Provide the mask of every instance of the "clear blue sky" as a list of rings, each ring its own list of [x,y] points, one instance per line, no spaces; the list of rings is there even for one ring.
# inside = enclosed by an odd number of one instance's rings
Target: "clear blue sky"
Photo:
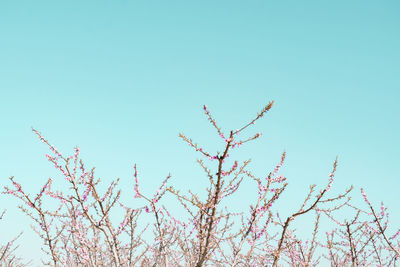
[[[55,172],[44,156],[47,150],[30,131],[31,125],[39,130],[64,153],[72,153],[74,146],[79,145],[87,165],[97,167],[97,173],[106,181],[119,176],[130,189],[133,162],[138,164],[144,188],[151,193],[170,171],[176,187],[199,186],[207,178],[197,175],[196,156],[177,136],[181,131],[212,150],[220,148],[218,140],[202,112],[202,105],[206,103],[224,129],[234,129],[251,119],[268,101],[275,100],[275,108],[253,129],[264,133],[261,139],[237,153],[239,157],[253,159],[252,168],[260,175],[267,174],[280,159],[280,153],[286,149],[288,156],[282,173],[288,177],[290,185],[287,194],[292,200],[282,200],[281,212],[285,214],[298,209],[297,199],[302,199],[309,184],[325,185],[334,159],[339,155],[339,165],[333,191],[338,192],[352,183],[355,187],[355,202],[359,201],[359,188],[364,187],[371,200],[378,205],[381,200],[389,206],[394,226],[400,226],[399,198],[400,104],[400,5],[398,1],[174,1],[32,1],[0,1],[0,177],[3,185],[9,184],[7,178],[13,175],[33,194]],[[0,207],[7,208],[8,213],[0,228],[0,236],[11,237],[23,229],[25,233],[20,250],[32,258],[38,250],[35,236],[27,226],[32,222],[16,209],[17,201],[8,196],[0,195]],[[243,195],[253,196],[250,185]],[[232,198],[232,205],[240,205],[239,198]]]

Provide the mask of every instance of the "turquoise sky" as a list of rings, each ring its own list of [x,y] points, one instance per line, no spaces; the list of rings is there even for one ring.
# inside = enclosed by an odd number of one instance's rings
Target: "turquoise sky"
[[[202,113],[202,105],[206,104],[225,130],[235,129],[247,122],[272,99],[276,104],[269,114],[245,135],[262,131],[262,138],[237,152],[236,157],[253,159],[251,167],[259,175],[267,175],[279,161],[281,152],[286,149],[287,160],[282,172],[289,180],[288,190],[282,199],[280,213],[287,214],[297,210],[310,184],[325,185],[335,157],[339,156],[339,165],[332,192],[340,192],[348,185],[355,185],[354,202],[360,203],[359,187],[364,187],[371,200],[378,205],[381,200],[390,207],[393,229],[400,225],[399,199],[400,133],[400,3],[396,1],[223,1],[99,1],[36,1],[2,0],[0,4],[0,177],[3,185],[9,184],[8,178],[12,175],[32,193],[37,192],[49,176],[56,177],[56,173],[46,159],[47,148],[30,132],[31,125],[39,130],[64,153],[72,153],[75,146],[80,145],[85,163],[96,168],[98,175],[107,182],[116,177],[121,177],[126,199],[133,195],[132,166],[137,162],[144,190],[151,193],[169,172],[176,188],[200,188],[207,179],[199,174],[199,168],[195,164],[196,154],[177,137],[181,131],[212,151],[221,150],[222,144]],[[7,208],[8,213],[0,228],[0,236],[9,238],[24,229],[20,250],[28,258],[35,258],[40,243],[28,227],[31,221],[16,208],[19,202],[8,196],[0,195],[0,208]],[[230,203],[240,207],[245,196],[250,202],[254,193],[251,183]]]

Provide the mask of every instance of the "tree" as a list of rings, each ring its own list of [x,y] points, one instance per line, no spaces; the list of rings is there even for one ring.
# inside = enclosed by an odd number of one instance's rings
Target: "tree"
[[[327,197],[332,186],[337,165],[336,159],[326,185],[317,191],[317,185],[312,185],[303,202],[298,204],[298,209],[285,219],[281,219],[277,200],[282,197],[287,185],[287,178],[279,174],[287,153],[282,154],[280,162],[273,171],[262,177],[258,177],[249,170],[250,160],[240,162],[231,158],[231,152],[260,137],[261,133],[241,139],[246,129],[252,126],[272,108],[274,102],[270,102],[247,124],[226,134],[217,124],[206,106],[203,111],[221,139],[225,149],[214,153],[207,151],[183,134],[178,135],[202,157],[196,161],[202,168],[208,180],[205,199],[194,192],[183,193],[175,186],[169,185],[171,176],[166,177],[152,197],[140,192],[138,169],[134,165],[134,197],[144,200],[147,204],[142,207],[133,208],[120,202],[121,191],[118,187],[119,179],[112,182],[103,194],[97,189],[101,179],[96,179],[94,168],[88,169],[80,158],[79,148],[70,156],[64,156],[34,128],[33,132],[50,148],[52,155],[45,156],[62,175],[70,186],[68,190],[56,191],[52,189],[53,180],[49,179],[34,197],[26,193],[13,177],[9,178],[14,188],[5,187],[4,193],[13,195],[23,202],[22,211],[37,224],[35,230],[45,245],[43,249],[47,256],[43,263],[50,266],[241,266],[279,266],[285,263],[294,266],[317,266],[324,257],[333,266],[354,266],[376,264],[383,266],[395,265],[400,255],[399,232],[388,238],[387,232],[388,225],[386,207],[378,215],[364,194],[370,212],[352,205],[350,195],[353,187],[333,197]],[[243,182],[248,180],[254,181],[256,197],[249,210],[238,213],[224,205],[224,201],[234,196]],[[309,240],[300,240],[292,226],[293,220],[306,214],[315,214],[314,230]],[[177,218],[172,214],[171,209],[159,203],[166,194],[172,195],[188,214],[188,219]],[[326,244],[318,236],[320,217],[325,216],[337,224],[337,228],[326,233]],[[144,212],[154,217],[153,230],[153,240],[144,239],[143,234],[151,228],[139,220]],[[335,213],[345,208],[355,210],[355,218],[341,222],[335,218]],[[44,197],[57,200],[58,207],[51,210],[43,204]],[[119,222],[110,214],[116,209],[123,210],[124,216]],[[209,166],[211,161],[216,167]]]

